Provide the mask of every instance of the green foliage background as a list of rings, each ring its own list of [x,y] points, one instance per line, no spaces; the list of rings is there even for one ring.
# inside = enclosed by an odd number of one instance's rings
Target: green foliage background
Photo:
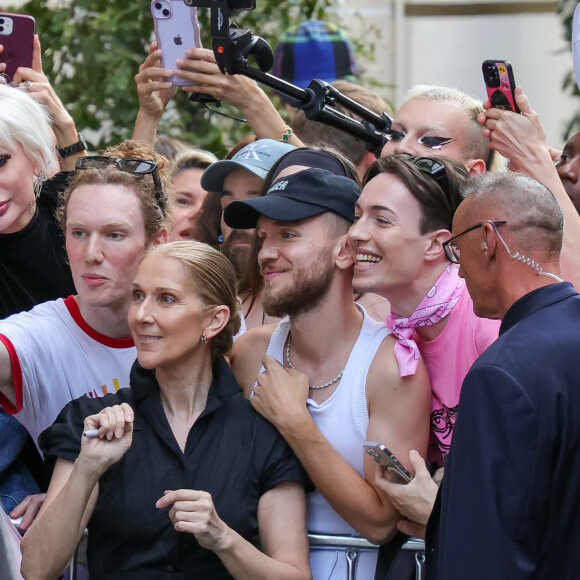
[[[578,3],[578,0],[560,0],[558,11],[561,17],[564,28],[564,34],[566,39],[571,45],[572,35],[572,27],[573,13]],[[580,92],[578,88],[574,72],[572,69],[566,76],[563,82],[562,88],[566,91],[573,95],[580,96]],[[580,112],[576,112],[567,124],[565,132],[564,139],[567,140],[574,134],[580,130]]]
[[[92,149],[101,148],[110,143],[116,143],[131,135],[138,106],[137,94],[133,78],[146,54],[146,47],[153,38],[153,24],[149,0],[68,0],[56,6],[46,0],[28,0],[17,12],[34,15],[42,46],[44,70],[72,115],[79,129],[93,129],[99,131],[100,139],[90,142]],[[184,91],[179,91],[163,119],[160,131],[221,154],[225,153],[248,129],[245,125],[210,113],[200,105],[190,103]],[[281,33],[291,26],[310,18],[333,19],[327,10],[335,4],[335,0],[257,0],[256,10],[235,14],[231,20],[268,40],[274,48]],[[210,47],[209,24],[210,9],[199,8],[198,13],[201,26],[204,46]],[[224,111],[236,114],[237,110],[228,111],[228,106],[223,106]]]

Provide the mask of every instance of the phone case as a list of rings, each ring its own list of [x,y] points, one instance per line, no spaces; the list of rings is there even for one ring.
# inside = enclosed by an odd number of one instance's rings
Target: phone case
[[[366,452],[378,463],[385,468],[395,482],[398,483],[405,484],[410,482],[412,478],[411,474],[387,448],[383,444],[369,445],[365,444],[363,446]]]
[[[3,73],[8,82],[12,82],[14,74],[19,67],[32,67],[32,61],[34,30],[34,26],[35,22],[33,16],[0,12],[0,42],[3,46],[3,52],[0,53],[0,61],[7,64],[6,70]]]
[[[512,111],[518,113],[520,112],[515,102],[514,91],[516,86],[511,65],[508,61],[500,60],[485,60],[482,66],[482,69],[487,92],[488,98],[492,107],[504,110]]]
[[[183,0],[153,0],[151,4],[151,10],[154,21],[155,34],[159,47],[162,51],[162,67],[170,69],[177,69],[176,60],[185,57],[185,50],[202,46],[196,7],[188,7]],[[174,85],[192,85],[191,81],[173,75],[170,79]]]

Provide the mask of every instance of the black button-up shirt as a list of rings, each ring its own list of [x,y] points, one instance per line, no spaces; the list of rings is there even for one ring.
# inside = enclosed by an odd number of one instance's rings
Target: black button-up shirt
[[[126,402],[135,410],[133,444],[120,462],[110,467],[100,480],[98,501],[90,521],[88,555],[91,580],[149,579],[158,580],[232,578],[215,553],[200,546],[193,535],[175,531],[168,515],[169,508],[159,509],[154,506],[165,490],[188,489],[210,492],[219,517],[229,526],[253,544],[258,545],[257,507],[261,495],[283,481],[298,481],[309,486],[308,479],[292,451],[274,427],[253,410],[248,401],[244,400],[239,386],[225,361],[220,358],[213,364],[213,379],[205,409],[191,429],[183,453],[176,441],[163,410],[154,371],[145,370],[135,363],[131,375],[131,387],[98,399],[83,397],[68,404],[51,427],[40,436],[40,446],[47,457],[75,460],[79,453],[84,418],[109,406]]]

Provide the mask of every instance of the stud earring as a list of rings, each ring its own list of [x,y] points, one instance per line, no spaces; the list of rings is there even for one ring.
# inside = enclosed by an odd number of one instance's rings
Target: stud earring
[[[483,249],[485,252],[488,248],[488,246],[486,242],[483,242]]]

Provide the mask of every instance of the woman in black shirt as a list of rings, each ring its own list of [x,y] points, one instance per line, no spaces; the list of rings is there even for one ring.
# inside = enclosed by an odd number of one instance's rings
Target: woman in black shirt
[[[57,460],[46,503],[22,542],[24,576],[55,578],[67,564],[86,525],[89,530],[88,558],[91,580],[116,580],[145,577],[151,580],[241,578],[310,579],[305,518],[304,487],[309,481],[282,436],[246,402],[222,354],[229,350],[239,322],[235,272],[226,257],[203,243],[176,242],[156,247],[142,259],[134,284],[129,320],[139,357],[132,370],[131,387],[95,400],[84,397],[68,404],[50,429],[40,437],[45,454]],[[96,437],[82,437],[83,429],[97,431]]]

